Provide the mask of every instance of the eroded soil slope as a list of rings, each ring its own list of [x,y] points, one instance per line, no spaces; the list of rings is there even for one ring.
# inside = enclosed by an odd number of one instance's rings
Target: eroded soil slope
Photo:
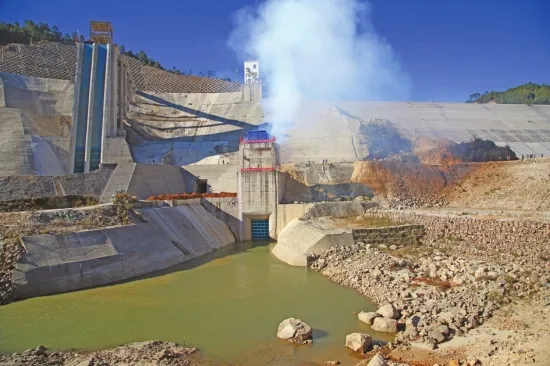
[[[471,164],[441,165],[440,166],[415,163],[404,163],[393,161],[364,161],[366,162],[355,162],[353,174],[351,178],[352,182],[364,184],[370,188],[380,200],[399,201],[406,205],[416,205],[423,206],[443,203],[439,194],[441,190],[467,173],[471,168]]]
[[[530,210],[550,210],[550,159],[545,158],[533,161],[495,162],[475,164],[472,170],[455,183],[445,188],[440,196],[445,199],[450,207],[464,207]]]

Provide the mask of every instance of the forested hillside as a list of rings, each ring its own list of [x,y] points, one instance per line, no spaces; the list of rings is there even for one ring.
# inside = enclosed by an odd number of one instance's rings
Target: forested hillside
[[[80,41],[85,41],[84,36],[76,32],[68,33],[62,33],[56,25],[51,26],[45,23],[36,23],[31,20],[25,20],[22,26],[19,22],[10,23],[0,22],[0,47],[12,43],[18,43],[28,45],[39,42],[73,42],[76,38]],[[192,75],[194,71],[190,69],[183,71],[178,70],[175,66],[169,69],[166,68],[157,61],[149,56],[142,50],[136,53],[129,50],[127,52],[123,44],[118,46],[122,53],[140,60],[143,64],[178,74]],[[212,78],[216,78],[216,73],[213,69],[206,72],[198,72],[197,75]],[[228,77],[222,80],[231,81]]]
[[[487,91],[483,94],[477,93],[472,94],[466,103],[486,103],[493,102],[501,104],[531,104],[550,105],[550,85],[544,84],[527,83],[525,84],[511,88],[503,92]]]

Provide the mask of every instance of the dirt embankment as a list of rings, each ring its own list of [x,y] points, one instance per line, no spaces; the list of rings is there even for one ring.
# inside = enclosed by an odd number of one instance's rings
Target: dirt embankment
[[[416,206],[427,206],[440,205],[444,203],[439,194],[441,190],[467,173],[471,168],[470,164],[443,165],[439,166],[415,163],[404,163],[393,161],[371,161],[367,162],[356,162],[351,180],[354,182],[363,184],[369,187],[379,199],[386,200],[394,205],[407,207]]]
[[[349,165],[349,169],[342,169],[342,164],[326,164],[322,170],[317,165],[307,166],[286,165],[283,170],[289,177],[285,183],[285,195],[289,201],[320,200],[334,200],[342,197],[353,199],[359,195],[374,196],[377,200],[394,208],[410,208],[444,206],[463,208],[474,208],[511,210],[550,210],[550,158],[531,161],[511,161],[433,165],[418,163],[405,163],[389,159],[377,161],[359,161]],[[315,185],[307,176],[315,176],[324,183]],[[317,190],[322,190],[330,194],[318,194]],[[332,169],[338,169],[337,175]]]
[[[451,207],[468,207],[502,209],[535,210],[550,210],[550,159],[546,158],[532,161],[496,162],[475,164],[470,172],[441,192],[441,197],[445,199]]]

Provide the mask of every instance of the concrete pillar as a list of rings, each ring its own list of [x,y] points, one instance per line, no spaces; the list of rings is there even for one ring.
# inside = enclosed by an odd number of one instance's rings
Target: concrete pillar
[[[88,106],[87,126],[85,150],[84,163],[84,172],[89,172],[90,170],[91,157],[92,141],[93,122],[94,112],[94,104],[95,90],[97,74],[97,67],[98,45],[94,43],[93,48],[91,67],[90,84]]]
[[[112,84],[113,88],[112,95],[112,108],[113,114],[111,124],[111,136],[117,136],[118,128],[118,118],[119,114],[118,107],[118,65],[119,53],[118,49],[114,48],[113,53],[112,67],[113,73]]]
[[[126,67],[125,74],[125,101],[124,112],[125,114],[128,109],[128,108],[130,101],[131,90],[130,79],[128,74],[128,70]]]
[[[84,54],[84,44],[78,41],[77,46],[77,58],[75,78],[74,88],[72,118],[71,128],[70,132],[69,151],[69,166],[68,173],[74,173],[75,158],[76,146],[76,134],[78,126],[79,103],[80,95],[80,85],[82,81],[82,65]]]
[[[278,216],[277,209],[277,205],[275,205],[275,211],[270,214],[269,219],[269,237],[275,240],[277,239],[277,214]]]
[[[124,93],[125,87],[124,89],[125,77],[125,64],[123,59],[120,59],[119,70],[119,83],[118,92],[119,90],[118,102],[119,106],[118,107],[119,113],[118,128],[122,130],[122,121],[125,115],[124,108],[125,97]]]
[[[103,114],[101,136],[101,150],[100,163],[105,163],[106,161],[105,149],[107,137],[110,137],[112,128],[110,127],[113,122],[112,97],[113,69],[112,71],[113,48],[112,44],[107,44],[107,55],[105,73],[105,81],[103,99]]]

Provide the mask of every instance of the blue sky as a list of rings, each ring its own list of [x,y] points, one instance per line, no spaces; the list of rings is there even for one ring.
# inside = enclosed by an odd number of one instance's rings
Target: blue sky
[[[378,34],[389,42],[400,59],[402,67],[411,75],[413,87],[412,99],[418,101],[465,101],[471,93],[505,89],[528,81],[550,83],[550,0],[371,0],[373,23]],[[66,0],[0,0],[0,19],[9,22],[31,19],[36,22],[45,22],[58,25],[62,33],[78,30],[88,37],[89,20],[104,20],[113,22],[115,42],[135,51],[142,49],[165,66],[198,71],[215,70],[220,74],[240,80],[242,74],[235,75],[232,70],[242,67],[242,63],[225,44],[233,27],[231,14],[240,8],[259,2],[254,0],[167,0],[145,1],[94,0],[83,3]]]

